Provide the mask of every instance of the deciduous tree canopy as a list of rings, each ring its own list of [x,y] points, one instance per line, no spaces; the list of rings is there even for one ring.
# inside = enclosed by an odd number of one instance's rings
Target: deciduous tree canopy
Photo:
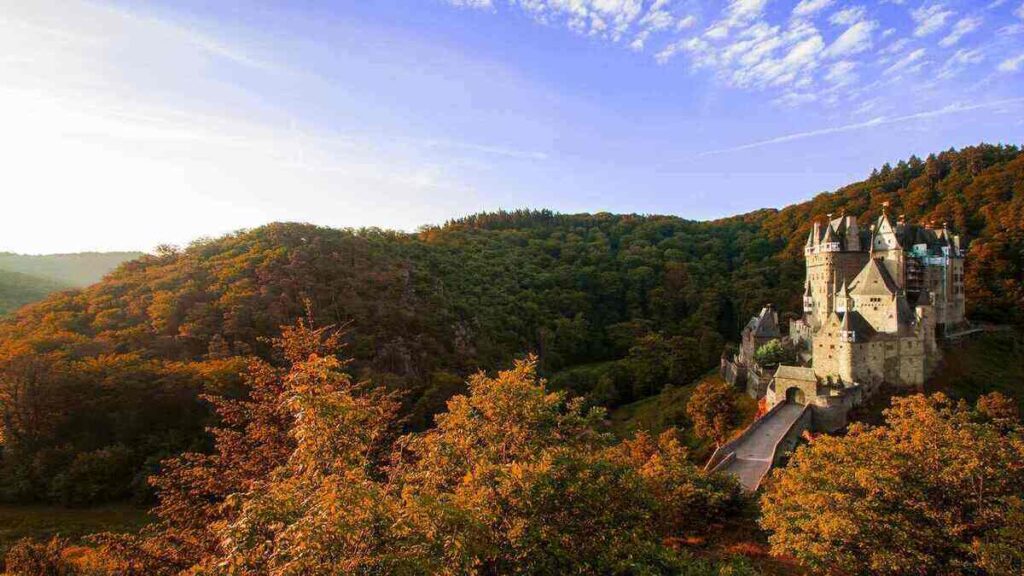
[[[205,393],[244,394],[238,373],[252,356],[280,365],[267,341],[312,303],[319,325],[352,322],[350,375],[400,393],[407,429],[424,429],[475,369],[493,369],[524,353],[534,352],[543,375],[598,361],[605,367],[567,384],[596,404],[627,403],[658,392],[665,384],[685,384],[717,364],[723,341],[735,339],[744,321],[766,302],[779,303],[782,310],[798,310],[803,278],[802,246],[813,218],[841,210],[871,218],[885,200],[911,220],[946,221],[973,241],[966,272],[968,312],[977,319],[1024,324],[1024,193],[1024,159],[1016,147],[979,146],[886,166],[869,179],[781,211],[767,210],[711,222],[692,222],[673,217],[516,211],[472,216],[410,234],[377,230],[336,230],[301,224],[276,224],[171,249],[124,264],[102,282],[81,290],[56,294],[0,323],[0,405],[5,446],[0,461],[0,499],[81,503],[145,494],[145,478],[164,456],[210,448],[202,431],[212,416],[198,398]]]
[[[854,426],[846,437],[822,437],[797,450],[788,467],[774,471],[762,501],[764,527],[770,531],[773,552],[796,556],[818,570],[842,574],[975,574],[1019,574],[1024,559],[1016,545],[1022,542],[1020,497],[1024,496],[1024,432],[1019,423],[997,422],[962,403],[958,404],[942,395],[894,398],[892,407],[886,411],[886,424],[875,428]]]
[[[159,522],[138,536],[105,535],[98,538],[109,572],[117,574],[633,574],[711,574],[717,571],[666,546],[669,537],[705,533],[710,518],[725,518],[738,512],[743,502],[737,483],[730,478],[707,476],[691,463],[671,431],[656,440],[644,435],[619,445],[601,429],[603,411],[549,390],[536,374],[536,359],[527,359],[491,378],[480,372],[469,380],[467,394],[453,397],[433,428],[392,441],[398,404],[381,389],[351,380],[336,355],[338,339],[300,322],[276,342],[289,366],[278,371],[259,361],[250,365],[248,379],[255,393],[249,401],[213,400],[229,426],[215,430],[216,450],[212,455],[188,454],[176,459],[155,481],[160,493]],[[58,562],[44,547],[18,548],[15,561]]]

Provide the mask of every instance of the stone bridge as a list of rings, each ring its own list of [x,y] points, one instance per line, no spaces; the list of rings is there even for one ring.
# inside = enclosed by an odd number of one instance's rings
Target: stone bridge
[[[793,402],[784,402],[777,405],[763,416],[754,422],[738,436],[715,451],[706,467],[708,471],[729,473],[737,477],[745,490],[755,492],[773,465],[777,464],[783,456],[794,448],[801,434],[811,426],[811,410],[809,406]]]

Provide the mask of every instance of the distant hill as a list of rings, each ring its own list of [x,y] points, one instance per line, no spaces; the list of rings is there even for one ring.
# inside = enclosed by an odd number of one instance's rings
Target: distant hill
[[[83,287],[99,282],[105,275],[122,263],[143,256],[140,252],[83,253],[42,255],[24,255],[0,251],[0,317],[10,313],[24,305],[41,300],[52,293],[70,288]]]
[[[813,219],[844,210],[867,223],[889,201],[891,213],[915,221],[945,221],[971,241],[966,267],[968,314],[975,319],[1024,325],[1024,156],[1018,147],[982,145],[883,166],[865,180],[780,211],[768,209],[710,222],[687,221],[678,217],[521,211],[480,214],[409,234],[376,229],[340,230],[295,223],[276,223],[132,260],[84,290],[56,294],[0,322],[0,380],[41,391],[22,395],[5,432],[7,441],[0,459],[0,500],[56,500],[75,503],[120,498],[145,485],[144,476],[158,457],[202,444],[209,415],[197,396],[206,391],[232,389],[245,355],[274,357],[266,340],[309,309],[318,324],[351,324],[348,349],[355,375],[401,392],[410,427],[424,427],[472,371],[507,366],[515,356],[534,351],[551,382],[604,406],[617,407],[659,394],[667,384],[683,387],[716,366],[726,340],[736,340],[743,322],[769,301],[784,311],[799,312],[805,271],[802,248]]]
[[[49,279],[0,269],[0,317],[5,315],[28,303],[41,300],[50,294],[69,287],[68,285]]]
[[[142,252],[90,252],[63,254],[26,255],[0,251],[0,270],[25,274],[57,282],[64,286],[75,287],[84,287],[99,281],[109,272],[125,261],[133,260],[142,256]]]

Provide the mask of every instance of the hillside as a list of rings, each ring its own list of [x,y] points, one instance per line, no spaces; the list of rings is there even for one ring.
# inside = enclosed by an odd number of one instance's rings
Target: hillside
[[[3,316],[26,304],[41,300],[49,294],[72,287],[84,287],[97,282],[106,274],[125,261],[137,258],[143,254],[134,252],[90,253],[38,255],[25,255],[6,252],[0,252],[0,316]]]
[[[109,272],[124,262],[141,257],[142,252],[89,252],[65,254],[30,255],[0,252],[0,270],[20,273],[50,280],[63,286],[84,287],[99,281]]]
[[[687,385],[716,365],[725,341],[736,339],[743,322],[765,302],[776,302],[783,311],[797,311],[803,279],[802,246],[813,218],[840,211],[872,218],[885,200],[911,220],[945,220],[973,240],[967,266],[969,314],[977,319],[1024,324],[1024,280],[1020,255],[1024,247],[1024,158],[1016,147],[981,146],[883,167],[866,180],[780,211],[765,210],[712,222],[696,222],[668,216],[561,214],[527,211],[477,215],[409,234],[372,229],[337,230],[301,224],[273,224],[127,262],[94,286],[54,295],[0,323],[0,375],[12,402],[5,402],[5,448],[0,466],[0,499],[86,503],[146,494],[144,478],[162,457],[206,444],[203,428],[211,419],[197,395],[211,391],[238,393],[238,372],[249,354],[275,360],[266,338],[308,311],[318,324],[349,324],[348,345],[354,374],[401,392],[407,428],[422,429],[473,371],[507,366],[517,356],[534,351],[553,383],[613,408],[656,395],[667,385]]]
[[[0,269],[0,316],[5,315],[28,303],[40,300],[54,292],[67,288],[68,286],[53,280]]]

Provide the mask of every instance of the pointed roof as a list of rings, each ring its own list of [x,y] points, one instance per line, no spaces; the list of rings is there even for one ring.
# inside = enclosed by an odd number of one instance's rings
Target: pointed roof
[[[773,306],[769,304],[763,308],[757,317],[752,318],[748,326],[757,337],[778,337],[780,333],[776,314]]]
[[[838,290],[837,291],[837,295],[848,297],[850,293],[849,289],[845,276]]]
[[[839,324],[839,329],[845,331],[850,331],[855,332],[858,336],[858,340],[862,341],[872,337],[878,333],[863,316],[857,311],[848,310],[844,313],[839,313],[836,315],[841,317]]]
[[[834,229],[836,234],[841,236],[845,235],[846,229],[846,219],[845,214],[841,216],[830,220],[830,228]]]
[[[827,243],[830,242],[839,242],[840,238],[831,224],[825,228],[826,230],[824,236],[823,241]]]
[[[875,295],[894,296],[898,290],[897,284],[893,280],[887,270],[879,259],[871,258],[862,270],[852,282],[850,286],[850,293],[854,295]]]
[[[896,230],[885,211],[883,210],[876,223],[872,240],[871,248],[882,250],[897,249],[901,248],[900,241]]]

